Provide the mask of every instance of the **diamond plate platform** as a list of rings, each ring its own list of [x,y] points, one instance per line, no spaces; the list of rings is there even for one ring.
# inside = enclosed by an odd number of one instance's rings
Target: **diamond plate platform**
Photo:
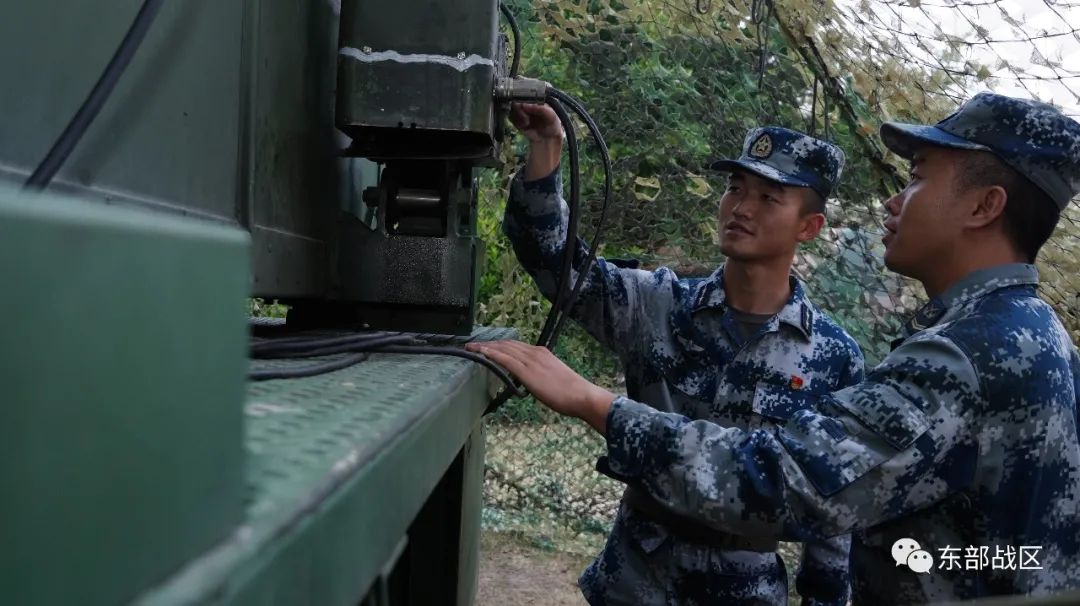
[[[427,497],[478,425],[485,406],[500,385],[491,373],[471,361],[442,356],[375,354],[366,362],[333,373],[302,379],[277,380],[249,384],[246,403],[247,493],[245,522],[225,543],[191,563],[164,584],[144,594],[138,604],[282,604],[355,605],[379,574]],[[472,337],[480,341],[514,337],[513,330],[480,328]],[[273,365],[310,364],[312,360],[259,362]]]

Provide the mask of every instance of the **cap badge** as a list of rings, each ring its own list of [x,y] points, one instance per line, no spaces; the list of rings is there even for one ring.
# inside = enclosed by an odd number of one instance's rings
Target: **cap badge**
[[[773,144],[771,138],[768,134],[763,134],[755,140],[750,149],[750,156],[762,159],[769,157],[771,155],[773,148]]]

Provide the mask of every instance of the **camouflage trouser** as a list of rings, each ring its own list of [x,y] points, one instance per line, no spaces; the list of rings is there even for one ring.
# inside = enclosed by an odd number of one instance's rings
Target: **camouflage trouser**
[[[686,542],[669,535],[661,526],[640,517],[623,505],[602,552],[580,577],[579,586],[587,601],[594,606],[634,605],[695,606],[715,605],[752,606],[787,605],[787,582],[785,566],[777,553],[723,550],[706,545]]]

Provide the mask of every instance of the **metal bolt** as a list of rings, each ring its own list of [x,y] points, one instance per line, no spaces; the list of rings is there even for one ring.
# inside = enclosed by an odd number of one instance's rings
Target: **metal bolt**
[[[361,52],[366,53],[364,54],[369,54],[372,52],[372,48],[369,46],[365,46],[361,48]]]
[[[369,206],[377,207],[381,201],[381,193],[378,187],[374,186],[366,187],[362,194],[362,201]]]
[[[464,60],[466,57],[466,53],[464,52],[459,52],[456,57],[460,60]]]

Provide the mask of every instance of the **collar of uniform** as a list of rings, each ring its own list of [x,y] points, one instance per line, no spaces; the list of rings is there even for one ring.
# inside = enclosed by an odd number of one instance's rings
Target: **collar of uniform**
[[[947,309],[972,299],[978,298],[1002,288],[1018,285],[1037,285],[1039,281],[1038,271],[1034,265],[1026,264],[1006,264],[977,270],[969,274],[952,286],[938,298],[943,306]]]
[[[1006,264],[974,271],[964,277],[942,294],[929,300],[908,322],[907,331],[909,335],[935,325],[945,314],[947,310],[970,300],[981,297],[1001,288],[1019,285],[1037,285],[1039,281],[1037,269],[1031,264]]]
[[[806,296],[801,282],[792,275],[790,281],[792,292],[787,303],[776,315],[775,320],[781,323],[787,324],[798,330],[808,341],[811,337],[814,315],[813,308]],[[696,313],[704,309],[714,309],[725,310],[727,307],[724,286],[723,265],[699,284],[694,301],[693,312]]]

